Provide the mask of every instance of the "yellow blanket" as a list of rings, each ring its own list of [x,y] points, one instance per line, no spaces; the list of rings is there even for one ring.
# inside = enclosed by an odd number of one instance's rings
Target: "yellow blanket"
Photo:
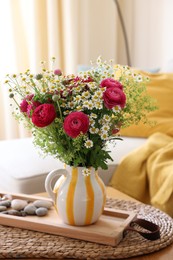
[[[165,134],[161,133],[155,133],[149,137],[144,145],[138,148],[122,159],[122,161],[115,172],[109,185],[121,191],[142,202],[150,204],[160,209],[168,214],[173,218],[173,138]]]

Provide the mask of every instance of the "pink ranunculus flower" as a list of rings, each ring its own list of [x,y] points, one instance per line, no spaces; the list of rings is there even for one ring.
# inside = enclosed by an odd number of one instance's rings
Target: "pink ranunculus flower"
[[[31,117],[31,114],[32,110],[33,110],[42,103],[38,102],[40,101],[35,101],[33,100],[34,96],[34,94],[31,94],[27,95],[25,99],[24,98],[20,104],[20,108],[21,112],[26,113],[27,113],[28,117]]]
[[[108,88],[107,88],[103,94],[103,98],[105,107],[109,109],[111,109],[116,106],[118,105],[119,106],[123,109],[126,103],[126,96],[123,91],[119,88],[111,87]]]
[[[54,72],[55,75],[61,76],[62,74],[61,70],[59,69],[55,69]]]
[[[82,112],[76,111],[77,112],[72,112],[65,118],[63,127],[66,134],[71,137],[74,138],[75,138],[81,133],[85,134],[88,130],[89,126],[89,118],[86,114]]]
[[[118,88],[123,89],[123,85],[118,81],[112,78],[107,78],[103,80],[102,80],[100,84],[101,87],[107,87],[105,88],[114,87]]]
[[[20,104],[20,108],[21,112],[25,113],[26,111],[27,113],[28,103],[26,99],[23,99],[21,103]]]
[[[26,96],[25,99],[24,98],[20,104],[20,110],[23,112],[27,112],[29,103],[28,101],[31,101],[34,96],[34,94],[30,94]]]
[[[77,76],[73,79],[74,82],[78,82],[82,79],[78,76]]]
[[[56,112],[55,108],[53,104],[51,104],[45,103],[47,104],[42,104],[35,108],[32,115],[32,122],[35,126],[40,127],[44,127],[50,125],[54,120],[56,116]]]

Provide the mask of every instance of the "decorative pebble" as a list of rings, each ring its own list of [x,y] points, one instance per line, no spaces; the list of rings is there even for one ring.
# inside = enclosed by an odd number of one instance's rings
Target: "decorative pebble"
[[[36,215],[39,216],[43,216],[47,215],[48,211],[48,209],[43,207],[40,207],[36,209]]]
[[[23,216],[22,212],[19,211],[14,209],[9,210],[7,211],[8,213],[6,214],[17,216]]]
[[[27,216],[27,214],[28,213],[24,212],[24,210],[21,210],[20,212],[22,217],[23,216]]]
[[[24,212],[29,215],[35,215],[36,214],[36,210],[37,208],[32,204],[27,205],[24,209]]]
[[[6,210],[1,212],[0,213],[3,214],[8,214],[8,210]]]
[[[43,200],[38,200],[30,201],[22,199],[13,199],[11,194],[0,194],[0,213],[3,214],[7,214],[15,216],[19,216],[36,215],[40,217],[44,216],[48,214],[48,210],[53,206],[53,203],[51,201]]]
[[[34,206],[38,208],[42,207],[45,208],[49,209],[53,204],[52,202],[44,200],[35,200],[33,203]]]
[[[5,201],[0,201],[0,206],[6,206],[7,208],[11,206],[11,201],[9,200],[3,200]]]
[[[25,200],[17,199],[15,199],[11,201],[11,205],[12,209],[19,210],[21,210],[25,208],[25,206],[29,203]]]
[[[2,196],[1,200],[10,200],[11,202],[12,198],[12,195],[10,194],[6,194]]]
[[[0,206],[0,212],[8,210],[7,209],[7,207],[5,206]]]

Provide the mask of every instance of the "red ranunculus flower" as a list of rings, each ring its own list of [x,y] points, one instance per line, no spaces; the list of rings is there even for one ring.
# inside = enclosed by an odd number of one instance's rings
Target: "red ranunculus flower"
[[[118,128],[114,128],[112,131],[112,135],[116,134],[121,130]]]
[[[54,105],[45,103],[47,104],[42,104],[37,107],[34,111],[32,115],[32,121],[35,126],[39,127],[43,127],[47,126],[53,122],[56,116],[56,111]]]
[[[34,111],[33,108],[34,110],[33,105],[29,104],[28,103],[26,114],[27,112],[27,115],[30,119],[32,116],[32,112]]]
[[[122,90],[118,88],[112,87],[108,87],[110,88],[107,88],[103,94],[104,104],[106,108],[111,109],[114,107],[118,105],[119,106],[122,108],[125,106],[126,102],[126,96]]]
[[[89,82],[93,82],[93,80],[90,76],[87,78],[82,80],[82,82],[89,83]]]
[[[38,101],[32,101],[32,103],[30,104],[28,104],[27,109],[27,113],[28,117],[30,117],[31,119],[32,115],[32,114],[36,107],[40,106],[42,104]]]
[[[113,79],[114,78],[107,78],[103,80],[102,80],[100,84],[101,87],[107,87],[105,88],[114,87],[118,88],[123,89],[123,88],[122,84],[118,81]]]
[[[89,119],[87,115],[82,112],[78,112],[72,112],[65,118],[63,128],[64,126],[64,131],[65,131],[67,135],[73,138],[75,138],[82,132],[84,134],[88,131],[89,125]]]

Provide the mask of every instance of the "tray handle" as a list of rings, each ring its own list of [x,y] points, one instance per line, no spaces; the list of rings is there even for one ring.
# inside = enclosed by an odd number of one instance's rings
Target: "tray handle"
[[[154,240],[160,239],[160,230],[159,226],[151,222],[144,219],[136,218],[125,228],[124,233],[125,236],[126,231],[131,231],[139,233],[142,236],[146,239],[149,240],[153,241]],[[139,225],[138,226],[143,228],[149,231],[151,232],[144,232],[136,229],[135,226],[135,225]]]

